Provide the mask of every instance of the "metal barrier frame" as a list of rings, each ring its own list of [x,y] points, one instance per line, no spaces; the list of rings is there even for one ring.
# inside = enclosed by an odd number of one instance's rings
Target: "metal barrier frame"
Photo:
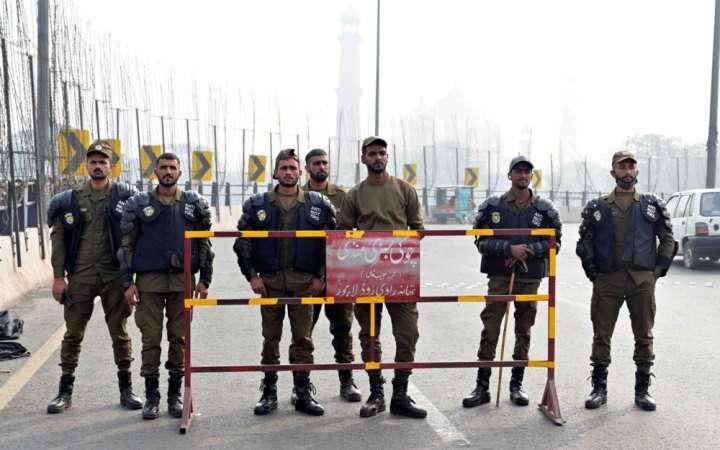
[[[566,422],[562,417],[555,382],[555,330],[557,241],[555,229],[465,229],[461,230],[404,230],[382,231],[335,231],[313,230],[285,231],[186,231],[184,242],[184,289],[185,381],[182,419],[179,431],[183,435],[189,429],[193,414],[192,373],[286,371],[299,370],[303,371],[318,370],[365,370],[419,368],[525,367],[536,367],[547,368],[547,378],[544,393],[538,407],[555,425],[562,425]],[[387,299],[381,296],[367,297],[358,297],[353,300],[344,300],[331,297],[309,297],[222,299],[197,299],[192,297],[191,250],[191,239],[216,237],[269,238],[325,238],[329,233],[343,233],[346,239],[360,238],[367,234],[382,236],[411,236],[415,237],[436,236],[546,236],[549,240],[548,294],[520,295],[425,296],[420,296],[416,299]],[[192,366],[191,353],[191,327],[193,308],[207,306],[247,305],[329,304],[353,303],[370,305],[371,353],[372,362],[357,363],[283,364],[273,365]],[[512,301],[548,301],[548,347],[547,360],[543,360],[418,362],[404,363],[375,361],[375,305],[379,303],[432,303],[455,302],[507,302]]]

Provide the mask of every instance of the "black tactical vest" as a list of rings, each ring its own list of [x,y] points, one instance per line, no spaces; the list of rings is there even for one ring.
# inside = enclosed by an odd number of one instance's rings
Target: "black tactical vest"
[[[148,192],[134,197],[137,203],[135,214],[139,220],[141,229],[136,241],[132,264],[133,271],[137,273],[181,273],[184,269],[184,235],[185,231],[201,230],[205,229],[200,214],[200,206],[197,201],[193,201],[189,192],[184,192],[180,202],[175,202],[170,206],[165,205]],[[199,241],[191,238],[191,273],[199,271]]]
[[[52,197],[48,208],[47,219],[49,226],[55,218],[59,218],[66,231],[65,246],[66,253],[65,270],[68,275],[73,274],[84,222],[79,208],[79,204],[75,190],[69,189]],[[116,253],[121,245],[122,235],[120,229],[120,222],[125,203],[135,192],[130,186],[124,183],[113,182],[111,186],[111,197],[106,210],[106,220],[109,225],[110,247],[114,263],[117,264]]]
[[[626,220],[622,259],[629,267],[647,270],[654,270],[657,259],[657,241],[654,229],[659,220],[664,220],[662,209],[653,195],[642,194],[639,202],[633,201],[630,206]],[[593,242],[594,260],[596,270],[601,273],[607,273],[613,271],[613,253],[614,231],[611,208],[598,198],[590,202],[583,213],[585,224],[593,229],[594,238]]]
[[[322,230],[327,227],[329,216],[329,207],[323,201],[322,194],[308,190],[305,194],[305,202],[299,202],[297,207],[293,230]],[[294,248],[292,266],[296,270],[312,274],[316,274],[325,263],[325,243],[323,238],[292,238]],[[277,231],[282,230],[279,207],[269,201],[267,194],[257,194],[247,201],[251,203],[250,217],[252,230],[267,230]],[[258,273],[270,273],[280,270],[279,246],[276,238],[252,238],[251,242],[252,248],[252,265]]]
[[[500,197],[492,197],[488,199],[483,227],[497,229],[518,228],[522,229],[533,228],[554,228],[554,222],[548,215],[548,208],[545,201],[535,201],[527,208],[519,212],[514,211],[507,207]],[[506,257],[500,256],[482,255],[481,266],[481,271],[491,276],[510,276],[514,270],[505,266]],[[517,272],[521,277],[539,279],[547,276],[547,264],[545,258],[535,259],[531,258],[526,261],[528,272]],[[509,241],[511,245],[526,244],[543,240],[547,238],[540,236],[493,236],[492,239]]]

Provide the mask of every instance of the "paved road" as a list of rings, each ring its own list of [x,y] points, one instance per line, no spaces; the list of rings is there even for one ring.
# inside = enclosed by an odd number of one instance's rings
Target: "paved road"
[[[61,308],[50,299],[49,290],[41,290],[13,309],[26,320],[26,333],[20,341],[33,351],[34,358],[1,363],[0,368],[13,370],[13,375],[0,374],[0,448],[72,447],[77,448],[195,448],[204,447],[285,448],[445,448],[455,446],[479,448],[562,448],[715,448],[720,445],[719,414],[715,407],[717,348],[720,337],[720,264],[709,264],[701,271],[684,270],[679,259],[657,289],[656,379],[651,389],[660,407],[653,414],[637,410],[633,404],[634,367],[632,361],[632,337],[627,313],[622,314],[617,327],[609,380],[609,405],[597,411],[586,411],[582,404],[589,390],[589,355],[591,336],[589,317],[590,288],[573,253],[577,226],[566,226],[567,246],[559,255],[557,328],[559,398],[567,425],[555,427],[534,407],[520,408],[509,403],[505,384],[500,408],[488,405],[469,410],[461,407],[460,400],[474,386],[474,369],[417,370],[412,378],[412,393],[419,404],[431,408],[428,420],[419,421],[384,415],[369,419],[358,419],[358,405],[344,403],[338,398],[336,374],[318,371],[312,376],[327,415],[316,419],[294,413],[289,403],[291,374],[280,373],[280,408],[272,417],[254,417],[251,410],[258,397],[259,374],[198,374],[193,378],[197,416],[187,436],[177,435],[178,420],[164,415],[153,422],[141,421],[139,413],[120,410],[109,339],[101,315],[96,314],[89,326],[76,383],[73,408],[60,416],[45,415],[45,405],[55,395],[58,376],[57,330],[62,326]],[[193,325],[194,364],[223,364],[258,363],[260,346],[259,312],[253,306],[197,308]],[[473,360],[479,339],[481,304],[422,304],[417,360]],[[485,279],[478,273],[479,258],[468,237],[425,238],[422,243],[423,294],[468,294],[485,292]],[[244,279],[238,273],[228,240],[216,240],[216,281],[212,289],[217,297],[244,297],[250,294]],[[546,359],[546,306],[541,304],[531,354],[532,359]],[[324,317],[315,333],[316,361],[331,361],[330,339]],[[526,385],[534,405],[540,398],[545,378],[545,369],[529,369]],[[390,329],[384,326],[381,336],[389,359],[394,353]],[[366,376],[360,372],[355,374],[365,395],[368,391]],[[139,335],[132,324],[134,354],[139,355]],[[16,395],[2,409],[2,401],[21,385]],[[141,380],[136,376],[136,391],[142,391]],[[493,397],[497,375],[496,369],[492,377]],[[287,338],[281,347],[286,358]]]

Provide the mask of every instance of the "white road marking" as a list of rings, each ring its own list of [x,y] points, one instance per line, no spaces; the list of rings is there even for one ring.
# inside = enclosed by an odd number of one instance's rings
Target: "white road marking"
[[[444,443],[456,446],[469,446],[470,442],[466,438],[463,433],[458,430],[442,412],[435,407],[413,383],[408,383],[408,394],[423,407],[427,409],[428,414],[426,420],[430,426],[441,439]]]
[[[42,346],[38,351],[33,354],[21,368],[10,377],[0,389],[0,411],[2,411],[8,404],[43,365],[59,346],[66,330],[64,323]]]

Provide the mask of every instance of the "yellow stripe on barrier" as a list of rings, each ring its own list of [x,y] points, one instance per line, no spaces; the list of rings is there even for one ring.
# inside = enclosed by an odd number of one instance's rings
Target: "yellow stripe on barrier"
[[[533,367],[550,368],[554,368],[556,364],[552,361],[528,361],[528,363],[527,367]]]
[[[550,339],[554,339],[555,337],[555,307],[551,307],[549,308],[548,317],[548,338]]]
[[[520,302],[543,301],[549,301],[549,295],[545,294],[520,294],[515,296],[516,298],[515,302],[516,301]]]
[[[348,238],[362,238],[364,234],[364,230],[346,230],[345,233],[345,237]]]
[[[555,229],[532,229],[531,231],[531,235],[551,236],[555,236],[557,234],[556,233]]]
[[[193,299],[185,298],[184,303],[185,308],[188,308],[196,306],[217,306],[217,299]]]
[[[410,237],[414,236],[418,236],[418,234],[416,230],[393,230],[393,236],[396,237],[406,237],[406,236]]]
[[[466,235],[477,236],[493,236],[494,234],[494,230],[492,229],[469,229],[464,231]]]
[[[380,368],[380,363],[376,362],[367,362],[369,363],[365,363],[365,370],[379,370]]]
[[[302,230],[300,231],[296,231],[296,236],[299,237],[326,237],[327,233],[325,231],[321,230]]]
[[[242,231],[240,232],[242,237],[245,238],[265,238],[269,236],[268,231],[263,231],[249,230],[247,231]]]
[[[362,304],[379,303],[384,303],[384,296],[369,296],[365,297],[357,297],[356,299],[356,303]]]
[[[370,306],[370,334],[371,338],[376,336],[375,327],[375,303],[371,303]]]
[[[550,249],[549,252],[549,276],[555,276],[556,274],[556,265],[557,249]]]
[[[317,297],[304,297],[306,298],[301,298],[301,304],[318,304],[333,303],[325,300],[329,300],[333,298]]]
[[[252,298],[254,299],[249,299],[248,305],[277,305],[278,303],[278,299],[276,298]]]
[[[486,300],[486,296],[482,295],[478,295],[480,296],[458,296],[458,302],[485,302]]]
[[[214,236],[214,232],[212,231],[185,231],[185,238],[209,238]]]

